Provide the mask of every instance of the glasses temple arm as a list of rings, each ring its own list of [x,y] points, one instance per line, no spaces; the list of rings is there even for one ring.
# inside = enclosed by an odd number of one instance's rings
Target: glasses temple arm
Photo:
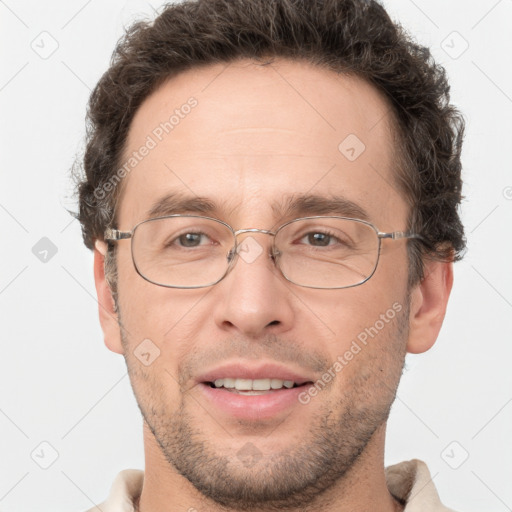
[[[107,241],[114,241],[131,238],[132,236],[132,232],[128,232],[122,231],[115,229],[107,228],[104,234],[104,240]]]
[[[398,239],[406,238],[425,239],[422,235],[410,232],[405,231],[394,231],[396,232],[391,232],[387,233],[381,232],[378,233],[379,238],[383,238]]]

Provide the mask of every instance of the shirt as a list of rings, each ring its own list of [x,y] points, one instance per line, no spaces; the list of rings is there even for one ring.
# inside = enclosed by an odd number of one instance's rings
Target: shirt
[[[417,459],[409,460],[385,468],[385,473],[388,489],[392,495],[405,503],[404,512],[455,512],[454,510],[446,507],[442,504],[431,478],[430,473],[425,463]],[[134,501],[141,495],[145,471],[133,469],[127,469],[120,472],[113,482],[108,499],[96,507],[92,508],[85,512],[135,512]]]

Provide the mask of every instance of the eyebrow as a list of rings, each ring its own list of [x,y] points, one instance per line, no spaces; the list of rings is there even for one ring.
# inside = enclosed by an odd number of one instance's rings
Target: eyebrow
[[[299,194],[297,195],[285,196],[284,204],[274,203],[272,208],[276,217],[283,217],[287,218],[320,215],[331,215],[349,217],[369,221],[370,216],[363,207],[343,196],[339,195],[331,195],[327,196],[312,194]]]
[[[363,207],[341,195],[332,195],[326,196],[306,193],[285,196],[283,200],[274,202],[270,205],[275,217],[280,220],[319,215],[330,215],[348,217],[369,221],[370,217]],[[186,195],[180,192],[175,192],[163,196],[152,205],[147,214],[148,218],[152,218],[176,214],[199,214],[217,218],[233,212],[234,208],[227,209],[225,200],[220,204],[206,197]]]

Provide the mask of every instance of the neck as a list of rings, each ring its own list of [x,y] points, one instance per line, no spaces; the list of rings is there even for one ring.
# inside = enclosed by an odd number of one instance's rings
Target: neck
[[[364,450],[347,473],[332,486],[319,495],[313,502],[299,508],[279,508],[287,512],[311,512],[318,509],[324,512],[347,512],[355,510],[379,510],[379,512],[398,512],[403,510],[403,506],[390,493],[387,487],[384,470],[384,457],[385,423],[375,433]],[[144,421],[145,472],[142,493],[135,503],[136,512],[239,512],[239,510],[224,507],[203,496],[188,480],[178,473],[165,459],[158,444]],[[259,512],[264,512],[266,508],[258,507]]]

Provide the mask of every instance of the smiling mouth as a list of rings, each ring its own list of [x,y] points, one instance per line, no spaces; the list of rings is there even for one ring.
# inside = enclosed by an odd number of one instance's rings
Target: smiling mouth
[[[235,394],[252,395],[259,395],[278,392],[305,386],[313,383],[309,382],[302,383],[300,384],[290,380],[272,379],[268,378],[262,379],[225,378],[224,378],[222,379],[217,379],[212,382],[205,382],[203,383],[213,389],[224,390]]]

